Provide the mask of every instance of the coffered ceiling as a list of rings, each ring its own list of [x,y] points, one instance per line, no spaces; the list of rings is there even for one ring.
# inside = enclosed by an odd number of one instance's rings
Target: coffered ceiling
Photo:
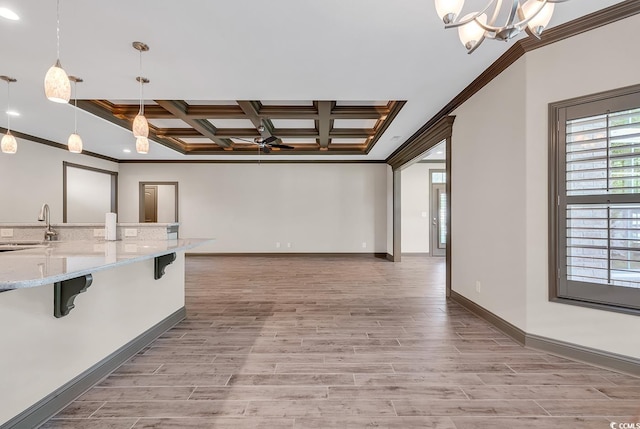
[[[273,136],[279,144],[290,147],[287,153],[298,155],[321,153],[328,154],[366,154],[372,149],[404,105],[405,101],[256,101],[212,101],[157,100],[144,103],[144,115],[149,120],[150,139],[182,154],[192,155],[213,154],[255,154],[261,146],[251,142]],[[86,111],[129,130],[139,110],[139,102],[104,100],[81,100],[78,105]],[[277,146],[274,151],[281,151]]]
[[[123,160],[256,159],[255,148],[233,139],[255,136],[255,117],[265,116],[275,135],[296,147],[295,151],[273,151],[268,156],[278,160],[384,160],[509,48],[510,44],[487,41],[470,56],[460,43],[455,30],[445,30],[435,11],[433,0],[267,0],[60,0],[60,61],[67,72],[85,80],[77,86],[81,109],[78,113],[78,130],[88,151]],[[0,6],[12,9],[22,18],[16,22],[0,18],[0,73],[18,79],[11,87],[12,108],[22,115],[12,119],[12,128],[22,133],[64,144],[73,129],[73,106],[48,102],[43,95],[43,76],[56,59],[56,2],[52,0],[0,0]],[[139,74],[151,80],[144,90],[148,113],[158,112],[163,117],[149,118],[155,134],[148,155],[135,154],[135,142],[127,123],[140,95]],[[573,0],[556,5],[551,27],[621,2],[617,0]],[[341,116],[341,107],[363,108],[385,105],[391,114],[356,117]],[[144,53],[142,75],[137,51],[130,46],[134,40],[146,43],[151,49]],[[481,10],[489,0],[466,0],[465,11]],[[211,114],[226,109],[234,112],[228,116]],[[266,115],[284,107],[288,114]],[[5,91],[0,90],[0,106],[6,103]],[[0,127],[6,127],[6,117],[1,116]],[[354,101],[357,106],[340,106]]]

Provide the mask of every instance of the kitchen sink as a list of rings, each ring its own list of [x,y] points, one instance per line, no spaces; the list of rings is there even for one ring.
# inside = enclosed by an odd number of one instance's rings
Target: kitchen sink
[[[0,252],[14,251],[19,250],[24,250],[34,248],[43,248],[48,246],[43,241],[27,240],[22,241],[12,241],[0,242]]]

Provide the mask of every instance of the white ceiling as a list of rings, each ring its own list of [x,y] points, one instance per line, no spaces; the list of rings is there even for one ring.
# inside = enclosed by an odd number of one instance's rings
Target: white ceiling
[[[369,155],[268,156],[280,159],[384,159],[504,52],[509,48],[507,44],[487,41],[472,55],[467,55],[454,30],[445,31],[435,12],[432,0],[268,0],[108,0],[61,0],[61,62],[67,73],[84,78],[85,82],[78,85],[78,97],[84,99],[136,100],[139,96],[139,87],[135,79],[139,72],[139,54],[130,46],[133,41],[145,41],[151,48],[143,57],[144,75],[152,81],[145,88],[145,99],[218,100],[340,100],[408,100],[403,109]],[[56,2],[52,0],[0,0],[0,7],[8,7],[20,15],[21,21],[10,21],[0,18],[0,73],[19,79],[11,88],[13,109],[21,112],[21,117],[12,119],[12,129],[65,144],[73,126],[73,107],[47,102],[42,89],[45,72],[56,60]],[[121,159],[255,159],[255,155],[184,156],[153,142],[149,154],[123,153],[124,148],[134,148],[134,140],[129,132],[80,110],[77,127],[87,150]],[[573,0],[557,5],[552,26],[617,3],[622,0]],[[488,0],[467,0],[466,12],[485,6]],[[0,106],[6,103],[5,91],[0,91]],[[6,118],[1,114],[0,125],[6,126]]]

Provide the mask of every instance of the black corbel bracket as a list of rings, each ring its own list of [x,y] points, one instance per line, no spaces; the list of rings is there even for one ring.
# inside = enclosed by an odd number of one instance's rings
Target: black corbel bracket
[[[80,293],[85,292],[92,283],[93,279],[91,274],[87,274],[87,275],[54,283],[54,317],[59,318],[66,316],[75,307],[74,302],[75,297]]]
[[[172,253],[156,257],[155,256],[154,267],[154,279],[157,280],[163,277],[165,273],[165,268],[176,260],[176,253]]]

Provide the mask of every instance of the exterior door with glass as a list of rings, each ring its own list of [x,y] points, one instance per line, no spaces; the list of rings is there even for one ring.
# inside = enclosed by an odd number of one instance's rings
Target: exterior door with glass
[[[430,252],[432,256],[446,256],[446,238],[447,237],[446,224],[447,215],[446,210],[447,204],[446,183],[433,183],[431,191],[431,200],[430,209],[431,213],[430,238]]]

